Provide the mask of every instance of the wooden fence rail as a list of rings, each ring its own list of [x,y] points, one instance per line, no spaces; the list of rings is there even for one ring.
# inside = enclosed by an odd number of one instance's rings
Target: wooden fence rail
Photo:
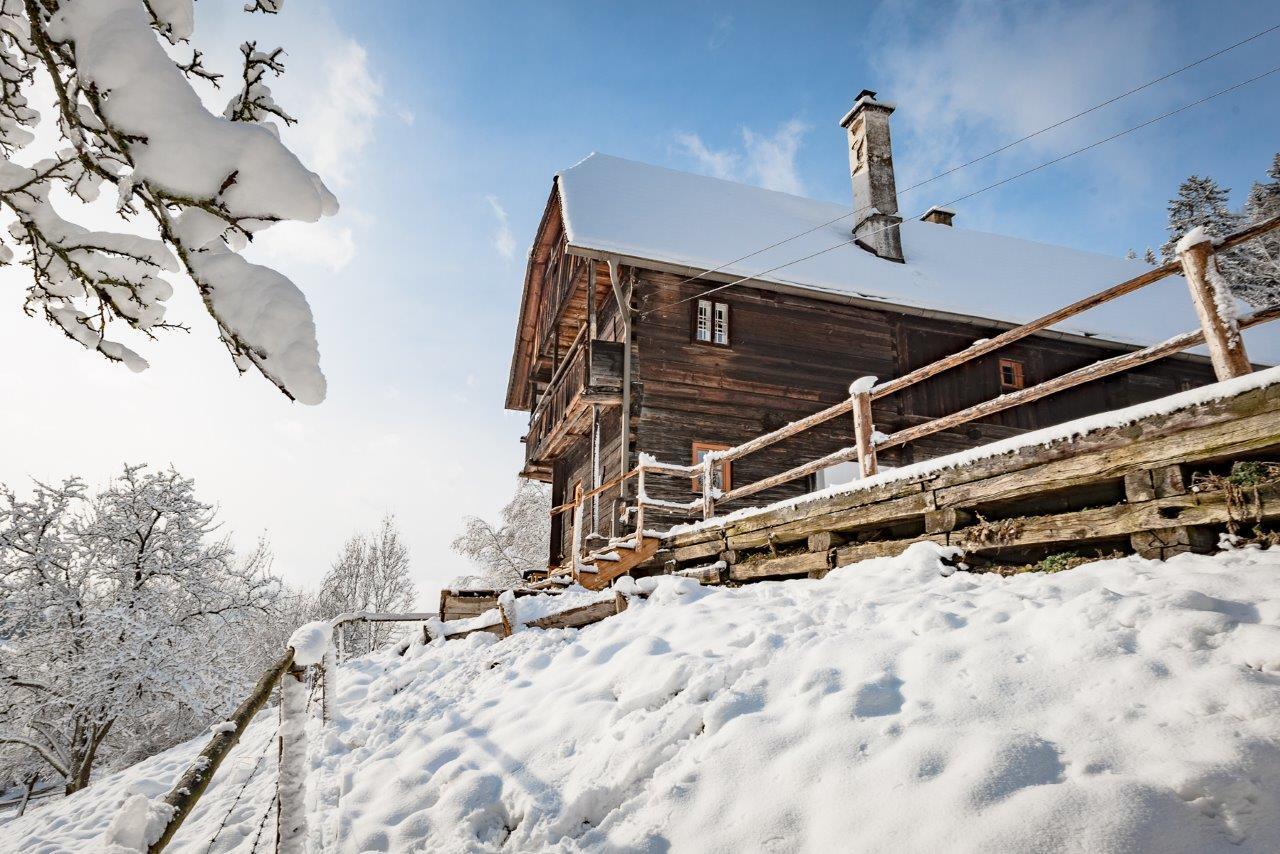
[[[645,505],[713,518],[717,502],[733,501],[818,472],[834,464],[857,460],[862,478],[877,473],[876,450],[896,446],[1107,376],[1146,364],[1203,343],[1207,346],[1219,381],[1241,375],[1251,370],[1239,331],[1280,317],[1280,305],[1261,310],[1236,320],[1228,300],[1219,291],[1222,286],[1214,255],[1280,228],[1279,215],[1250,226],[1219,240],[1194,242],[1182,248],[1178,258],[988,339],[981,340],[958,352],[880,384],[868,377],[853,384],[848,398],[801,419],[727,449],[707,453],[699,464],[686,466],[663,463],[641,453],[640,464],[623,478],[651,473],[700,479],[700,498],[686,504],[649,499],[641,489],[633,510],[641,521]],[[870,404],[1106,303],[1181,272],[1186,279],[1201,327],[1145,348],[1092,364],[1039,384],[885,436],[876,435]],[[732,462],[836,418],[852,415],[854,445],[757,481],[721,493],[713,484],[713,471],[718,464]],[[573,501],[554,512],[573,507]]]

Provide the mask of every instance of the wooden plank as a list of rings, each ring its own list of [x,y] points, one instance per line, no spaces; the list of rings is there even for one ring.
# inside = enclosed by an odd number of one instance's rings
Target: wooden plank
[[[902,553],[913,544],[919,542],[932,542],[942,545],[946,544],[947,534],[930,534],[914,538],[899,540],[885,540],[854,544],[837,549],[834,558],[834,566],[839,567],[867,559],[882,557],[893,557]]]
[[[815,570],[824,570],[830,568],[831,553],[803,553],[792,555],[733,564],[729,565],[729,578],[734,581],[741,581],[780,576],[805,575]]]
[[[671,552],[671,558],[679,563],[701,560],[718,555],[725,547],[722,531],[716,530],[714,538],[698,543],[687,546],[674,548]]]
[[[924,492],[911,495],[837,512],[812,516],[762,529],[748,530],[740,533],[736,527],[729,527],[726,539],[730,549],[751,549],[766,545],[771,539],[777,543],[789,543],[807,539],[809,534],[824,531],[849,532],[881,527],[904,520],[922,516],[928,507]]]
[[[578,628],[595,623],[617,613],[617,607],[613,598],[605,601],[590,604],[527,622],[526,626],[534,628],[548,629],[561,628]]]
[[[1017,547],[1061,545],[1068,550],[1072,543],[1083,543],[1095,540],[1121,538],[1139,532],[1224,524],[1231,519],[1226,491],[1219,490],[1212,492],[1191,493],[1143,502],[1032,517],[1020,517],[958,530],[949,534],[948,543],[969,551],[982,552]],[[1280,517],[1280,486],[1270,485],[1258,490],[1258,514],[1265,519]]]
[[[1234,307],[1229,304],[1234,298],[1228,293],[1214,255],[1212,242],[1207,237],[1204,241],[1188,247],[1178,255],[1201,326],[1202,334],[1218,379],[1227,380],[1249,373],[1251,368],[1234,314]]]
[[[1253,416],[1213,424],[1160,437],[1133,438],[1113,447],[1090,453],[1083,449],[1076,455],[1046,463],[1036,468],[1020,470],[974,482],[938,489],[935,494],[939,506],[969,507],[985,502],[1004,500],[1120,478],[1135,468],[1177,464],[1242,454],[1272,446],[1280,442],[1276,411],[1266,411]]]

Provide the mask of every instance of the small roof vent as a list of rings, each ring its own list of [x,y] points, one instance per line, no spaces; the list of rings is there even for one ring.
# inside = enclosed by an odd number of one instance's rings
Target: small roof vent
[[[955,216],[955,212],[945,208],[934,206],[929,209],[920,219],[925,222],[929,222],[946,226],[953,226],[953,221]]]

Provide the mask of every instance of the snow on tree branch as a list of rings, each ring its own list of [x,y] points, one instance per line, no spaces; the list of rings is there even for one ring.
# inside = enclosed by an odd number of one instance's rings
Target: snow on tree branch
[[[242,84],[221,117],[208,112],[191,86],[190,77],[217,84],[221,76],[205,67],[198,49],[185,64],[170,57],[160,39],[175,45],[190,39],[194,28],[193,0],[0,0],[0,207],[12,216],[8,245],[0,245],[0,264],[13,261],[16,247],[33,274],[24,310],[42,316],[74,341],[136,371],[147,368],[147,361],[122,343],[108,338],[108,327],[117,320],[147,336],[183,326],[165,320],[165,305],[173,290],[159,273],[184,273],[192,279],[238,370],[256,370],[292,399],[315,405],[326,396],[313,319],[304,294],[286,277],[273,269],[248,262],[239,254],[258,231],[285,220],[314,221],[337,212],[336,197],[281,142],[275,121],[295,121],[274,99],[265,79],[283,72],[282,50],[260,51],[252,41],[243,46]],[[89,230],[60,216],[49,200],[56,187],[87,203],[97,198],[104,184],[115,188],[121,217],[151,221],[156,238]],[[12,160],[30,144],[41,115],[27,103],[31,88],[47,77],[56,93],[56,124],[65,147],[27,167]],[[277,13],[279,0],[257,0],[245,10]]]
[[[502,588],[521,586],[526,572],[545,569],[548,561],[547,544],[550,537],[550,494],[545,485],[532,480],[520,478],[513,499],[501,510],[501,522],[496,525],[478,517],[471,516],[464,519],[463,531],[451,544],[453,550],[477,564],[482,571],[485,583]],[[453,586],[465,586],[456,581]]]

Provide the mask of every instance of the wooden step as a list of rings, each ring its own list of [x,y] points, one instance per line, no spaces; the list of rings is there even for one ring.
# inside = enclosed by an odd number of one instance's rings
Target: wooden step
[[[662,540],[655,537],[646,537],[640,543],[625,548],[625,552],[619,552],[617,560],[598,563],[579,572],[578,580],[583,586],[593,590],[604,589],[616,578],[625,574],[635,567],[645,562],[657,552]],[[624,548],[620,543],[617,548]]]

